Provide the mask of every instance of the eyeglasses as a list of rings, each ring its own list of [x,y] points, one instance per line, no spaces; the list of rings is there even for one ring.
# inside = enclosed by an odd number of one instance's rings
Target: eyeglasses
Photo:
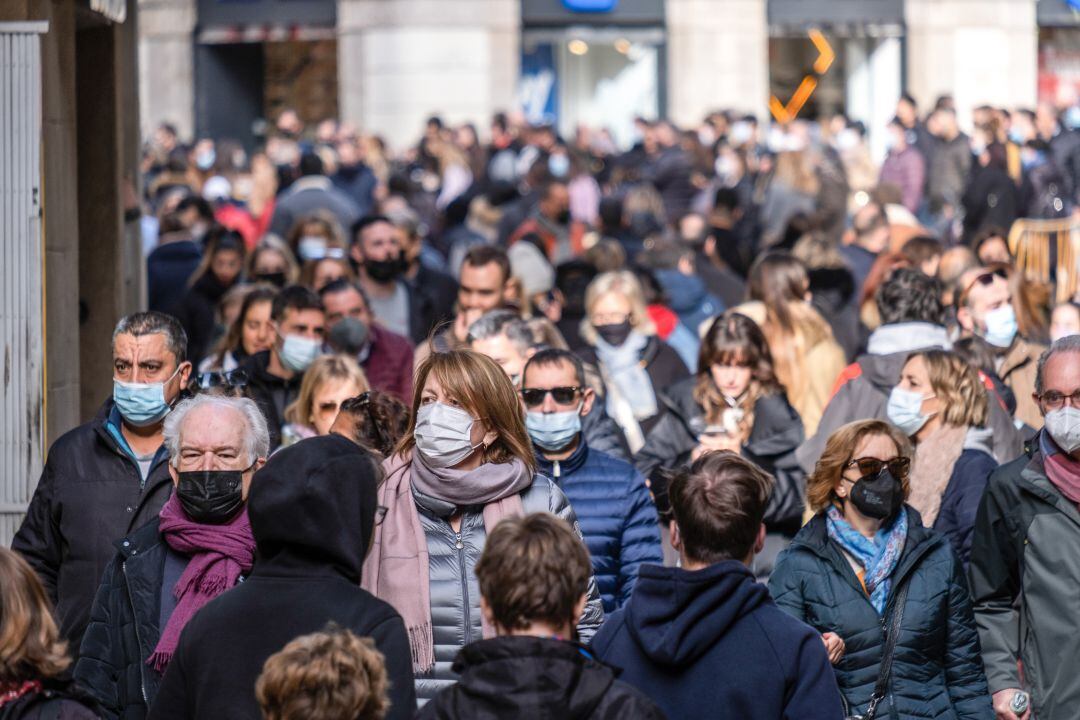
[[[242,369],[236,369],[228,372],[215,371],[200,373],[196,379],[196,387],[200,390],[208,390],[222,387],[232,389],[237,389],[245,387],[248,383],[248,376],[246,371]]]
[[[375,516],[375,525],[377,526],[382,524],[388,512],[388,507],[380,505],[376,507]]]
[[[901,479],[907,476],[910,468],[910,459],[906,457],[898,457],[885,461],[875,458],[864,457],[852,460],[846,464],[845,468],[857,466],[861,477],[877,475],[886,467],[894,477]]]
[[[1080,408],[1080,390],[1076,390],[1070,394],[1065,394],[1055,390],[1051,390],[1044,393],[1038,397],[1046,407],[1051,410],[1056,410],[1062,408],[1068,399],[1072,408]]]
[[[1000,268],[983,273],[975,277],[969,285],[964,289],[959,298],[959,303],[961,306],[972,289],[977,285],[987,286],[992,284],[995,278],[1000,278],[1008,282],[1008,274],[1004,268]]]
[[[573,403],[581,391],[580,387],[575,386],[573,387],[560,387],[547,389],[537,388],[527,388],[520,391],[525,404],[529,407],[536,407],[542,405],[547,395],[551,394],[556,403],[562,405]]]

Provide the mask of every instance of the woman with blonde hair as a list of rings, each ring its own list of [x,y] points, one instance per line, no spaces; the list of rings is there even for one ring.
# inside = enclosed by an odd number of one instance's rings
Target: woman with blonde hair
[[[364,372],[354,358],[344,355],[323,355],[314,360],[305,372],[296,400],[285,409],[284,415],[287,423],[282,430],[282,446],[290,445],[302,439],[328,434],[336,418],[341,405],[345,400],[359,395],[370,388]]]
[[[285,242],[277,235],[267,234],[259,243],[248,257],[246,277],[250,280],[256,282],[264,282],[279,288],[295,284],[299,276],[300,269],[293,253]]]
[[[645,437],[660,418],[663,406],[656,400],[659,391],[690,376],[687,366],[673,348],[658,338],[656,328],[648,313],[642,286],[633,273],[627,270],[600,274],[588,286],[585,296],[586,317],[581,326],[581,338],[589,345],[578,353],[583,361],[598,367],[606,387],[606,411],[623,430],[632,453],[636,453],[644,444]]]
[[[963,565],[945,536],[922,526],[918,513],[905,503],[910,491],[911,446],[907,437],[891,425],[876,419],[846,424],[833,433],[807,482],[807,502],[817,515],[801,529],[789,548],[780,555],[768,584],[771,595],[782,609],[820,632],[846,705],[845,715],[910,720],[985,720],[993,717]]]
[[[378,503],[386,508],[384,520],[376,526],[373,546],[364,564],[362,586],[400,612],[409,635],[418,698],[427,700],[456,680],[451,666],[461,646],[494,634],[482,618],[479,589],[474,571],[488,533],[503,518],[548,511],[576,526],[577,518],[561,489],[546,477],[536,474],[536,461],[526,427],[521,402],[508,376],[493,360],[470,350],[431,354],[417,369],[410,425],[395,454],[382,464],[387,477],[379,488]],[[587,608],[576,630],[587,643],[604,617],[594,577],[590,579]]]
[[[762,329],[768,341],[775,365],[777,377],[786,390],[788,399],[801,417],[808,437],[815,433],[837,377],[847,364],[843,350],[835,340],[830,326],[811,304],[808,275],[804,265],[789,253],[773,252],[760,257],[751,268],[748,286],[750,299],[764,303],[766,315]]]
[[[0,716],[8,720],[42,720],[46,718],[60,718],[64,720],[91,720],[99,717],[90,700],[84,701],[61,679],[71,662],[66,645],[62,640],[42,584],[32,568],[17,553],[0,546]]]
[[[993,455],[991,430],[986,427],[988,419],[988,394],[978,371],[956,354],[940,350],[927,350],[911,354],[902,370],[899,384],[892,390],[887,406],[888,419],[915,443],[915,454],[911,477],[911,495],[909,502],[921,515],[923,523],[947,536],[965,565],[970,556],[975,517],[990,475],[998,465]]]

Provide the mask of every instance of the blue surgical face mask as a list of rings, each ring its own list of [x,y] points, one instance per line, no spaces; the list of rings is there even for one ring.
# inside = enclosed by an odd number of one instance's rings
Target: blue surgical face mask
[[[893,388],[887,403],[887,416],[890,422],[902,431],[907,436],[912,436],[922,429],[931,416],[930,414],[922,415],[921,410],[924,400],[935,397],[934,395],[924,396],[915,391],[907,390],[898,386]]]
[[[1010,141],[1017,145],[1024,146],[1025,138],[1023,132],[1018,127],[1014,127],[1009,130],[1008,136]]]
[[[982,337],[990,344],[999,348],[1007,348],[1011,345],[1018,331],[1017,323],[1014,310],[1010,303],[986,313],[985,319],[986,329]]]
[[[300,238],[298,245],[298,254],[302,260],[320,260],[327,256],[327,242],[325,238],[318,236],[304,236]]]
[[[322,341],[318,339],[312,339],[297,335],[285,335],[279,353],[279,357],[282,364],[287,370],[296,373],[304,372],[322,352]]]
[[[551,154],[548,160],[548,167],[553,176],[560,178],[566,177],[570,168],[570,161],[568,156],[564,154]]]
[[[160,421],[167,415],[171,408],[165,396],[165,387],[176,375],[180,370],[179,366],[172,376],[162,383],[129,383],[114,378],[113,399],[118,411],[124,420],[134,427],[145,427],[153,425]]]
[[[565,449],[581,431],[582,426],[579,405],[577,409],[556,413],[528,412],[526,416],[526,426],[529,434],[535,444],[542,449],[552,452],[556,452]]]
[[[421,406],[417,412],[414,436],[416,447],[426,465],[435,468],[450,468],[461,462],[471,455],[481,445],[473,445],[471,438],[473,425],[476,421],[467,411],[439,402],[433,402]]]

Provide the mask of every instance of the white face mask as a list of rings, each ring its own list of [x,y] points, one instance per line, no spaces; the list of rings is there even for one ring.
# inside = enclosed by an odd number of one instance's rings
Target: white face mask
[[[467,411],[439,402],[433,402],[420,407],[417,414],[414,436],[416,447],[427,466],[435,468],[451,468],[464,460],[483,443],[473,446],[471,438],[472,427],[476,421]]]
[[[1066,406],[1049,412],[1045,415],[1045,428],[1058,446],[1067,453],[1072,454],[1080,448],[1080,409]]]

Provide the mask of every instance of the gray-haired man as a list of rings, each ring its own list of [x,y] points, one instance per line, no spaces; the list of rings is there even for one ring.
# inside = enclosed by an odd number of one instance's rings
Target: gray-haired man
[[[116,543],[116,549],[99,586],[74,676],[97,699],[108,717],[143,718],[157,691],[186,622],[206,603],[243,580],[253,567],[255,543],[245,506],[252,477],[268,457],[270,441],[266,421],[252,399],[203,394],[179,403],[164,422],[164,438],[175,492],[156,518]]]
[[[117,325],[112,341],[114,391],[93,420],[68,432],[54,443],[22,524],[11,545],[35,568],[55,606],[61,630],[73,650],[78,648],[88,620],[89,610],[105,567],[114,552],[112,542],[157,516],[172,489],[163,446],[163,421],[188,383],[192,364],[186,361],[187,334],[172,316],[145,311],[124,317]]]

